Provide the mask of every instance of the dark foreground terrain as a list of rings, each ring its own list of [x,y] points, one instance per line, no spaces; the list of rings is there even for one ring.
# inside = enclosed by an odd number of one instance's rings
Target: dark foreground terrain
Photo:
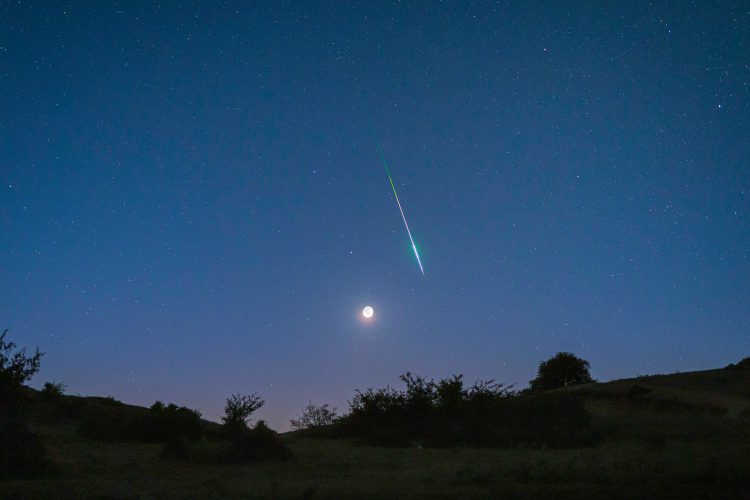
[[[42,479],[0,481],[0,498],[445,498],[750,498],[750,371],[713,370],[700,372],[648,377],[581,386],[571,390],[582,391],[601,439],[596,446],[566,450],[516,448],[512,449],[423,448],[417,443],[404,449],[367,446],[347,440],[310,438],[293,432],[281,436],[295,455],[292,461],[233,465],[203,465],[162,457],[162,445],[133,442],[103,442],[81,438],[75,419],[33,424],[56,470]],[[128,412],[147,411],[123,405]]]

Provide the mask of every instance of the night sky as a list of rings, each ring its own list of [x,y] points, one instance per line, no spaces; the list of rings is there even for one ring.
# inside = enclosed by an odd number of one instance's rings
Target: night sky
[[[128,403],[150,405],[157,399],[200,409],[206,418],[217,420],[231,392],[259,393],[267,402],[256,416],[282,431],[308,399],[344,409],[355,388],[399,385],[398,375],[408,370],[430,377],[492,378],[522,388],[535,374],[539,362],[561,350],[589,359],[595,379],[721,367],[750,354],[750,13],[747,2],[677,2],[356,3],[165,2],[158,6],[143,2],[6,2],[0,8],[0,328],[10,328],[9,340],[47,352],[33,387],[49,380],[66,381],[69,394],[109,395]],[[426,270],[421,274],[378,151],[381,146]],[[373,322],[361,320],[364,305],[375,307]]]

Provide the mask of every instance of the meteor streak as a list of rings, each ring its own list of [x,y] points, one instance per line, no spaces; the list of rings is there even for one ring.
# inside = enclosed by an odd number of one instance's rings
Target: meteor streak
[[[398,196],[383,152],[379,144],[378,145],[379,152],[383,163],[399,209],[407,231],[412,247],[414,253],[421,271],[424,277],[425,274],[417,248],[415,244]]]

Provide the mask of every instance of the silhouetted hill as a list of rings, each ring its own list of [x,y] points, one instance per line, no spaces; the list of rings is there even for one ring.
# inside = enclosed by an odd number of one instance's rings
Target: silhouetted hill
[[[399,449],[364,445],[348,439],[322,439],[305,432],[287,433],[280,437],[296,458],[292,461],[205,464],[178,460],[164,453],[164,444],[128,438],[128,432],[147,419],[151,410],[105,397],[58,396],[51,399],[32,389],[27,390],[28,401],[34,409],[31,426],[59,473],[33,480],[15,479],[0,482],[0,498],[501,498],[746,498],[750,487],[750,453],[750,371],[721,369],[663,375],[655,375],[575,386],[533,396],[542,399],[564,390],[581,393],[592,416],[593,429],[602,437],[594,446],[566,449],[547,449],[540,447],[498,449],[461,447],[448,449],[424,448],[414,443]],[[81,432],[90,421],[115,423],[116,433],[103,440]],[[199,454],[220,445],[203,435],[195,445]],[[208,435],[221,432],[221,425],[202,420]]]
[[[575,386],[550,392],[573,391],[582,393],[586,396],[588,408],[597,416],[618,415],[638,413],[707,414],[730,417],[748,416],[750,412],[750,370],[734,369],[714,369],[691,372],[651,375]],[[126,422],[141,421],[149,416],[149,408],[127,404],[110,397],[64,395],[52,400],[45,399],[40,391],[25,386],[28,398],[32,405],[35,418],[47,422],[65,422],[69,424],[77,424],[94,415]],[[201,420],[208,433],[218,433],[221,428],[220,424],[206,420]]]
[[[640,376],[635,378],[616,380],[604,383],[596,383],[573,387],[566,389],[584,393],[591,400],[590,409],[600,414],[615,411],[619,413],[661,412],[684,413],[708,413],[721,416],[736,417],[747,414],[750,403],[750,371],[738,370],[715,369],[709,370],[661,375]],[[603,405],[606,400],[609,404]]]
[[[110,396],[103,397],[97,396],[64,395],[53,397],[47,397],[44,392],[28,387],[24,387],[27,401],[32,411],[32,419],[45,424],[62,424],[75,427],[85,432],[88,426],[104,423],[109,427],[118,428],[119,432],[127,434],[132,432],[152,415],[149,408],[123,403]],[[207,420],[199,419],[206,433],[213,434],[219,433],[221,428],[220,424]],[[124,435],[122,440],[128,440],[128,436]],[[116,435],[110,439],[120,439]]]
[[[554,390],[536,396],[541,398],[556,393],[569,391],[583,393],[587,400],[587,406],[597,417],[648,413],[653,414],[690,415],[705,414],[733,418],[737,417],[744,418],[750,416],[750,370],[724,368],[681,373],[648,375],[631,378],[585,384]],[[292,431],[289,435],[305,435],[305,431]]]

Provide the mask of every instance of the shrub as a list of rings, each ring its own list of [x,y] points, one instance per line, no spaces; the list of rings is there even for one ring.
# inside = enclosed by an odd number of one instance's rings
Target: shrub
[[[44,399],[48,401],[55,401],[60,399],[65,393],[67,386],[64,382],[56,382],[45,382],[44,386],[40,392],[40,396]]]
[[[233,394],[226,400],[225,409],[225,415],[222,419],[223,423],[230,432],[242,430],[247,428],[247,422],[252,414],[264,405],[264,401],[256,394],[248,395],[243,395],[239,394]]]
[[[747,357],[742,359],[742,360],[735,364],[730,364],[728,365],[723,369],[728,370],[750,370],[750,357]]]
[[[564,393],[560,394],[524,395],[491,380],[478,382],[466,389],[460,375],[435,382],[408,373],[400,378],[406,385],[406,391],[399,391],[389,388],[376,390],[356,391],[348,414],[338,420],[333,427],[332,437],[356,437],[372,444],[388,446],[404,446],[416,441],[428,446],[453,446],[460,445],[508,447],[522,444],[553,447],[576,446],[593,442],[590,417],[579,394]]]
[[[226,461],[233,463],[254,462],[273,460],[288,460],[292,458],[292,454],[288,447],[283,443],[276,432],[271,429],[261,420],[257,423],[253,429],[246,428],[242,431],[235,434],[231,441],[231,445],[225,457]]]
[[[88,403],[80,413],[79,434],[86,438],[102,441],[140,441],[168,443],[177,441],[182,438],[191,441],[198,439],[203,435],[203,422],[198,411],[172,404],[166,405],[158,401],[152,406],[147,413],[130,409],[120,403],[114,405],[97,403]]]
[[[353,399],[350,403],[350,413],[342,419],[340,426],[340,433],[344,436],[354,436],[365,440],[371,444],[389,446],[400,446],[407,445],[410,439],[421,438],[419,434],[414,436],[409,434],[409,425],[404,394],[388,387],[384,389],[374,390],[370,388],[363,392],[357,390]]]
[[[330,408],[328,404],[320,406],[316,405],[310,400],[307,405],[303,407],[300,415],[295,419],[291,419],[290,422],[292,429],[297,430],[315,429],[333,424],[337,414],[337,408]]]
[[[201,437],[203,433],[203,425],[200,412],[186,407],[182,407],[171,403],[166,406],[161,402],[157,401],[149,408],[149,423],[145,438],[149,440],[169,443],[184,438],[188,440],[195,440]]]

